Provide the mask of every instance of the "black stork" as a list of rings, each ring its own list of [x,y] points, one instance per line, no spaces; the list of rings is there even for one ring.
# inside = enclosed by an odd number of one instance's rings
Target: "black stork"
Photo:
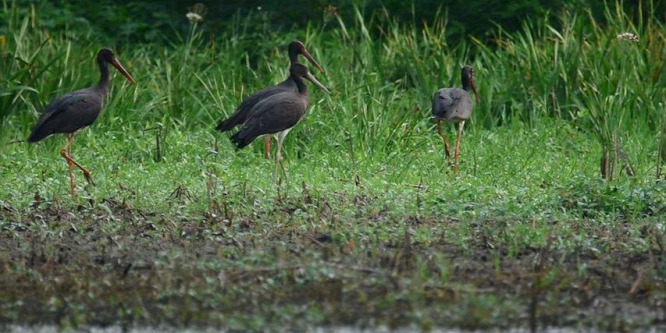
[[[251,111],[258,103],[275,94],[286,91],[299,91],[296,83],[290,77],[277,85],[259,91],[245,98],[230,117],[222,121],[217,125],[216,129],[222,132],[230,130],[239,125],[243,124],[248,118]],[[299,62],[298,55],[302,55],[316,68],[323,74],[324,70],[311,55],[307,50],[302,42],[296,40],[290,43],[288,48],[290,63],[293,64]],[[265,154],[266,158],[270,158],[270,136],[266,136],[264,142]]]
[[[308,89],[303,79],[307,79],[321,89],[328,93],[328,89],[321,84],[309,71],[307,67],[301,63],[295,61],[290,68],[290,76],[288,80],[292,84],[298,88],[294,91],[288,89],[274,93],[257,103],[249,112],[248,118],[243,124],[239,132],[232,135],[230,139],[238,148],[242,148],[248,145],[255,139],[260,136],[267,135],[275,135],[278,142],[276,157],[276,163],[282,165],[281,147],[284,139],[288,133],[302,118],[305,114],[308,105],[309,97]]]
[[[71,92],[56,99],[46,106],[36,125],[28,138],[27,142],[37,142],[53,134],[60,133],[67,133],[67,145],[61,149],[60,154],[67,162],[69,169],[71,195],[75,199],[75,184],[73,172],[73,166],[78,167],[83,173],[87,181],[94,184],[90,171],[72,158],[70,154],[74,133],[78,130],[92,124],[98,116],[102,108],[109,89],[109,63],[117,68],[131,83],[135,83],[135,79],[131,76],[114,55],[113,51],[107,48],[103,48],[95,55],[99,66],[101,77],[98,84],[87,88]]]
[[[442,128],[442,122],[451,122],[459,124],[457,140],[455,148],[453,170],[458,171],[458,162],[460,142],[462,137],[465,121],[469,119],[473,111],[473,103],[469,93],[470,90],[474,92],[477,103],[481,102],[477,91],[473,69],[469,66],[463,66],[461,74],[463,88],[443,88],[437,91],[434,96],[432,106],[432,110],[433,120],[437,121],[438,132],[443,141],[447,160],[450,158],[449,146]]]

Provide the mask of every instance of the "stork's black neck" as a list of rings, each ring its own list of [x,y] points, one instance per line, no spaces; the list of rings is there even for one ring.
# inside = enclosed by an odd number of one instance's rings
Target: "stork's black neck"
[[[303,78],[297,75],[292,73],[290,78],[296,85],[300,94],[306,95],[308,94],[308,90],[307,86],[304,81]]]
[[[98,56],[97,60],[100,71],[100,78],[99,82],[97,86],[105,90],[108,90],[109,84],[109,77],[110,75],[109,70],[109,66],[108,62],[104,59]]]
[[[290,48],[289,51],[289,55],[290,63],[298,62],[298,58],[299,52],[298,50],[294,48]]]
[[[472,90],[472,80],[470,76],[466,75],[463,72],[462,77],[462,86],[464,90],[469,92],[470,91]]]

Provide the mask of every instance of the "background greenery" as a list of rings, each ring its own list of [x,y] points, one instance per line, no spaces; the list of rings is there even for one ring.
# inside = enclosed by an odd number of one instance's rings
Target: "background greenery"
[[[491,9],[488,1],[466,2],[467,9],[456,2],[432,11],[430,2],[416,2],[407,9],[389,1],[381,10],[372,2],[357,4],[296,3],[309,20],[304,23],[283,14],[295,12],[294,8],[267,4],[260,11],[248,3],[231,13],[232,6],[215,4],[204,10],[207,16],[204,22],[193,25],[185,19],[186,6],[178,2],[139,2],[122,5],[104,1],[84,5],[78,2],[3,2],[2,73],[5,85],[0,96],[0,121],[13,114],[13,126],[26,132],[37,112],[58,92],[89,84],[97,75],[89,59],[102,43],[112,44],[136,76],[143,77],[141,84],[122,92],[130,94],[132,102],[113,113],[119,120],[99,125],[115,127],[124,122],[145,127],[173,122],[190,126],[210,125],[239,103],[237,99],[282,78],[285,44],[294,39],[303,39],[329,69],[326,78],[335,90],[329,112],[321,113],[322,123],[345,132],[335,133],[314,130],[306,136],[310,141],[329,144],[352,138],[364,148],[391,149],[427,117],[430,95],[439,87],[457,85],[457,68],[466,63],[476,66],[483,100],[470,127],[492,128],[514,119],[534,127],[544,118],[562,119],[578,130],[594,132],[604,149],[618,151],[623,134],[649,131],[657,137],[661,131],[665,76],[663,72],[664,42],[662,2],[607,3],[602,7],[580,2],[553,2],[547,6],[536,2],[511,2]],[[639,43],[618,40],[615,36],[626,31],[639,35]],[[478,28],[478,34],[461,34],[458,25]],[[372,99],[395,112],[373,108]],[[654,139],[651,156],[658,157],[659,146]],[[358,110],[368,110],[362,117],[370,129],[359,118]],[[479,11],[490,15],[472,21]],[[494,22],[493,14],[503,18]],[[328,140],[317,140],[324,134]],[[415,107],[417,112],[404,111]]]
[[[639,0],[614,2],[579,0],[521,0],[509,2],[499,2],[484,0],[463,1],[459,0],[443,1],[423,0],[407,2],[395,0],[378,1],[374,0],[349,0],[337,1],[303,0],[285,2],[277,1],[202,1],[210,18],[201,27],[213,36],[231,27],[235,19],[259,13],[263,14],[273,30],[303,29],[309,24],[320,25],[330,19],[330,14],[337,13],[345,21],[354,20],[357,7],[366,20],[388,11],[393,19],[423,26],[437,19],[445,19],[447,23],[446,36],[457,43],[470,35],[490,43],[499,27],[508,32],[518,31],[523,21],[529,19],[538,20],[544,18],[554,19],[563,11],[589,11],[597,20],[604,21],[605,5],[620,6],[632,20],[646,19],[650,16],[642,9],[652,5],[651,12],[658,13],[656,18],[663,20],[666,7],[662,1]],[[166,42],[177,33],[184,34],[188,31],[188,23],[182,16],[195,2],[191,1],[173,0],[158,1],[154,0],[117,2],[109,0],[91,1],[70,1],[4,0],[5,6],[16,7],[25,14],[34,9],[38,11],[40,26],[54,32],[82,29],[93,29],[106,42]],[[248,25],[246,29],[261,31],[262,24]],[[371,33],[379,33],[378,26],[372,25]],[[247,20],[262,21],[252,17]],[[0,32],[6,32],[4,25]]]
[[[432,2],[320,2],[258,3],[208,2],[204,22],[191,23],[184,17],[191,2],[33,2],[4,0],[0,14],[0,222],[2,283],[1,294],[0,322],[38,322],[43,316],[60,325],[162,323],[175,313],[188,320],[168,322],[173,325],[208,324],[260,329],[296,318],[295,325],[413,325],[424,328],[445,324],[472,328],[526,326],[536,322],[538,306],[543,326],[576,325],[584,312],[586,325],[617,329],[659,325],[659,301],[664,299],[666,187],[663,182],[666,75],[664,68],[666,38],[663,2],[513,1],[454,1],[435,9]],[[286,45],[294,39],[302,40],[327,71],[317,77],[333,91],[328,95],[312,88],[308,115],[290,134],[285,144],[289,181],[276,187],[272,162],[262,159],[260,143],[239,152],[213,127],[252,92],[285,79],[287,66]],[[42,108],[57,95],[96,83],[99,73],[92,58],[102,45],[110,45],[138,83],[132,86],[115,73],[105,111],[92,127],[77,134],[72,155],[92,170],[98,186],[78,184],[79,199],[69,199],[66,166],[57,153],[65,141],[58,135],[34,145],[23,144]],[[459,85],[460,67],[465,64],[474,66],[482,102],[465,128],[460,174],[451,173],[429,115],[432,95],[440,87]],[[600,163],[602,156],[617,163],[608,180],[601,180]],[[600,295],[609,297],[603,312],[586,312]],[[646,311],[615,316],[615,307],[628,304]],[[637,42],[616,38],[625,31],[639,36]],[[228,284],[219,286],[220,272],[228,274]],[[335,295],[314,293],[331,287]],[[281,304],[259,301],[279,297]]]

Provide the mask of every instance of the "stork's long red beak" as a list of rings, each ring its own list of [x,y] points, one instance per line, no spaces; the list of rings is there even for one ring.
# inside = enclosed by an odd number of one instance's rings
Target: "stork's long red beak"
[[[318,64],[307,50],[303,49],[302,52],[303,56],[309,61],[310,61],[312,65],[316,68],[322,73],[324,73],[324,69]]]
[[[309,72],[307,72],[305,78],[312,82],[314,84],[319,88],[326,92],[326,93],[330,93],[330,91],[321,83]]]
[[[118,60],[118,59],[114,57],[111,62],[112,65],[124,76],[133,84],[137,83],[136,82],[134,78],[132,76],[122,65]]]
[[[479,95],[477,91],[476,83],[474,78],[472,78],[471,83],[471,88],[473,91],[475,95],[477,103],[480,104],[481,104],[481,101]]]

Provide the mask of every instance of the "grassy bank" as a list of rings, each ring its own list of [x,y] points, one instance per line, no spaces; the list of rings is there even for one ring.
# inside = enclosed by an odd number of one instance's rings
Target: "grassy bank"
[[[131,325],[217,326],[257,330],[275,328],[290,322],[293,328],[342,325],[481,328],[567,326],[623,330],[664,326],[666,233],[661,216],[666,213],[666,188],[658,175],[664,124],[666,38],[663,23],[655,19],[632,23],[623,12],[607,11],[604,25],[583,13],[561,13],[559,23],[531,21],[520,34],[499,34],[491,46],[474,40],[451,46],[444,36],[443,17],[423,28],[397,23],[388,16],[345,22],[332,16],[326,25],[288,33],[245,34],[246,20],[212,39],[193,24],[190,34],[168,45],[119,45],[117,54],[139,84],[130,86],[116,74],[104,113],[91,128],[77,134],[72,155],[92,170],[97,186],[86,185],[78,174],[78,199],[69,198],[66,166],[57,153],[66,141],[59,135],[34,145],[12,142],[26,138],[42,107],[58,94],[95,83],[98,73],[92,57],[100,46],[84,30],[49,36],[32,16],[8,15],[12,33],[3,37],[0,75],[10,83],[0,88],[0,184],[0,323],[56,323],[65,327],[114,324]],[[276,187],[273,162],[263,159],[259,143],[239,152],[213,126],[251,92],[284,79],[287,62],[285,45],[297,37],[327,71],[317,77],[333,91],[329,96],[312,87],[308,116],[286,138],[285,154],[289,180]],[[429,115],[432,95],[439,87],[458,85],[461,64],[473,65],[482,99],[463,137],[460,173],[451,173]],[[601,157],[615,157],[613,180],[600,179]],[[624,31],[638,35],[638,42],[615,37]],[[370,35],[367,25],[382,26],[380,35]],[[633,177],[623,166],[630,163]]]

